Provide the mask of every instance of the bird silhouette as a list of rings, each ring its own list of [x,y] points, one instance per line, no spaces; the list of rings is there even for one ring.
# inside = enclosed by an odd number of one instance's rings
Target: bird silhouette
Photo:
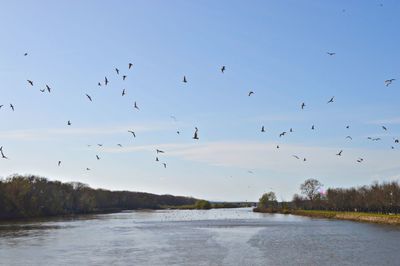
[[[33,86],[33,81],[29,80],[27,80],[28,83],[32,86]]]
[[[5,156],[3,152],[3,146],[0,147],[0,152],[3,159],[7,159],[9,158]]]
[[[338,156],[341,156],[343,151],[344,150],[340,150],[339,153],[335,154]]]
[[[284,136],[287,132],[283,131],[285,132],[280,133],[279,136],[280,137]]]
[[[14,105],[12,104],[10,104],[10,108],[11,108],[13,112],[14,110]]]
[[[133,137],[136,137],[136,135],[134,131],[130,130],[127,131],[133,135]]]
[[[102,144],[96,144],[100,147],[102,147],[104,145]]]
[[[125,89],[123,89],[122,94],[123,97],[126,93],[125,94]]]
[[[299,159],[301,159],[296,155],[292,155],[294,158]]]
[[[51,88],[46,84],[46,88],[49,93],[51,92]]]
[[[311,128],[313,130],[315,130],[315,126],[313,124]]]
[[[120,147],[122,147],[122,144],[116,144]]]
[[[128,69],[132,69],[130,68],[134,65],[131,63],[128,64]]]
[[[358,160],[357,158],[357,162],[360,163],[364,161],[364,159],[363,158],[359,158]]]
[[[27,56],[28,54],[29,53],[24,53],[24,56]]]
[[[225,66],[223,66],[221,67],[221,71],[223,74],[226,68],[225,67]]]
[[[135,100],[134,104],[134,108],[138,110],[139,110],[139,108]]]
[[[326,103],[330,104],[328,103],[333,103],[334,101],[334,96]]]
[[[42,93],[45,92],[45,89],[40,89],[40,90]]]
[[[387,131],[387,128],[384,126],[382,126],[382,129],[386,131]]]
[[[176,131],[176,132],[179,136],[180,132],[180,131]]]
[[[194,139],[198,140],[199,139],[198,136],[198,129],[199,128],[195,127],[195,130],[193,138]]]
[[[290,131],[291,134],[293,131],[293,129],[291,127],[289,131]]]
[[[90,95],[86,94],[86,96],[91,102],[92,100],[92,99]]]
[[[384,83],[386,87],[387,87],[393,83],[393,81],[397,80],[395,79],[387,79],[389,80],[385,80]]]
[[[265,132],[265,130],[264,126],[262,126],[261,131],[261,132]]]
[[[107,86],[107,85],[109,82],[107,78],[108,77],[105,77],[104,82],[106,86]]]
[[[61,166],[61,161],[58,161],[58,166]]]
[[[4,105],[0,105],[0,110],[3,106]]]
[[[157,156],[155,160],[158,162],[159,160],[159,158]]]
[[[98,86],[102,86],[100,81],[99,83],[98,81]]]
[[[347,124],[346,129],[349,129],[351,127],[348,125]]]
[[[67,122],[68,127],[69,126],[71,126],[71,121],[69,119]]]
[[[183,78],[183,82],[186,83],[187,83],[187,80],[185,75]]]
[[[117,74],[118,76],[119,74],[119,69],[117,68],[115,68],[115,70]]]
[[[394,141],[395,143],[399,143],[399,139],[395,139]]]
[[[127,77],[127,75],[123,75],[122,77],[123,81],[125,81]]]
[[[328,55],[333,56],[337,53],[334,52],[327,52]]]
[[[160,153],[166,153],[162,150],[156,149],[157,154]]]
[[[168,167],[167,166],[166,163],[163,163],[164,168]]]
[[[278,149],[281,147],[278,145],[275,147]]]
[[[248,96],[250,96],[255,93],[253,91],[249,91]]]
[[[88,171],[92,170],[90,168],[86,168],[87,172]]]
[[[99,160],[100,160],[100,158],[97,154],[96,156],[96,159]]]
[[[352,140],[352,137],[350,136],[346,136],[346,139],[348,139]]]
[[[304,102],[301,104],[301,109],[304,109],[305,105],[306,106]]]

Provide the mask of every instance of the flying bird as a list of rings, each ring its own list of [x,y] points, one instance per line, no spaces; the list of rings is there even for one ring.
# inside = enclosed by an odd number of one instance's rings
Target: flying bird
[[[380,141],[382,139],[380,138],[373,138],[372,141]]]
[[[40,90],[42,93],[45,92],[45,89],[40,89]]]
[[[29,53],[24,53],[24,56],[27,56],[28,54]]]
[[[304,109],[305,105],[306,106],[304,102],[301,104],[301,109]]]
[[[122,147],[122,144],[116,144],[120,147]]]
[[[156,161],[157,161],[158,163],[159,159],[157,156],[155,160]]]
[[[123,75],[122,77],[124,82],[126,79],[127,75]]]
[[[102,144],[96,144],[100,147],[102,147],[104,145]]]
[[[352,140],[352,137],[350,136],[346,136],[346,139],[348,139]]]
[[[88,171],[92,170],[90,168],[86,168],[87,172]]]
[[[102,83],[98,82],[98,86],[101,86],[101,84]]]
[[[109,82],[107,78],[106,76],[104,82],[106,86],[107,86],[107,85]]]
[[[328,55],[333,56],[337,53],[334,52],[327,52]]]
[[[330,104],[328,103],[333,103],[334,101],[334,96],[326,103]]]
[[[157,154],[160,153],[166,153],[162,150],[156,149]]]
[[[119,69],[117,68],[115,68],[116,73],[119,75]]]
[[[280,137],[284,136],[287,132],[283,131],[285,132],[280,133],[279,136]]]
[[[0,110],[3,106],[4,105],[0,105]]]
[[[67,122],[68,127],[69,126],[71,126],[71,123],[69,119]]]
[[[281,147],[278,145],[275,147],[278,149]]]
[[[294,158],[299,159],[301,159],[296,155],[292,155]]]
[[[399,143],[399,139],[395,139],[394,143],[395,141],[395,143]]]
[[[363,158],[359,158],[358,160],[357,158],[357,162],[360,163],[364,161],[364,159]]]
[[[122,97],[123,96],[126,94],[125,89],[123,89],[122,93]]]
[[[346,129],[349,129],[351,127],[348,125],[347,124]]]
[[[134,65],[131,63],[128,64],[128,69],[132,69],[130,68]]]
[[[265,130],[264,126],[262,126],[261,131],[261,132],[265,132]]]
[[[251,90],[248,94],[248,96],[250,96],[255,93],[252,91]]]
[[[61,161],[58,161],[58,166],[61,166]]]
[[[51,92],[51,88],[46,84],[46,88],[49,93]]]
[[[86,96],[91,102],[92,100],[92,99],[90,95],[86,94]]]
[[[14,111],[14,107],[13,104],[10,104],[10,109],[11,107],[12,111]]]
[[[134,104],[134,108],[138,110],[139,110],[139,106],[138,108],[137,104],[135,100]]]
[[[129,130],[127,131],[133,135],[133,137],[136,137],[136,135],[134,131]]]
[[[387,87],[392,84],[392,82],[396,80],[397,79],[387,79],[389,80],[385,80],[384,83],[386,87]]]
[[[344,150],[340,150],[340,152],[335,155],[340,156],[341,156],[343,151]]]
[[[185,75],[183,78],[183,82],[186,83],[187,83],[187,80]]]
[[[3,146],[0,147],[0,152],[3,159],[7,159],[9,158],[5,156],[3,152]]]
[[[223,74],[226,68],[225,67],[225,66],[223,66],[221,67],[221,71]]]
[[[315,126],[313,124],[311,128],[313,131],[315,128]]]
[[[28,83],[32,86],[33,86],[33,81],[29,80],[27,80]]]
[[[382,129],[386,131],[387,131],[387,128],[384,126],[382,126]]]
[[[163,163],[164,168],[168,167],[167,166],[166,163]]]
[[[100,158],[97,154],[96,156],[96,159],[99,160],[100,160]]]
[[[291,127],[290,130],[291,134],[293,131],[293,129]]]
[[[194,139],[198,140],[199,139],[198,136],[198,129],[199,128],[195,127],[195,130],[193,138]]]

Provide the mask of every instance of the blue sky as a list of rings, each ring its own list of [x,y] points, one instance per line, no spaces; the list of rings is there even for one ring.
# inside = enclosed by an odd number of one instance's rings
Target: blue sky
[[[302,181],[308,178],[318,178],[326,187],[364,185],[376,180],[398,180],[400,176],[400,145],[394,143],[393,138],[400,138],[400,80],[386,87],[384,81],[392,78],[399,79],[400,61],[398,32],[400,4],[396,1],[59,1],[2,1],[0,21],[0,77],[2,81],[0,103],[0,143],[10,160],[0,160],[0,173],[4,177],[14,173],[30,173],[64,181],[80,181],[95,187],[187,195],[214,200],[257,200],[264,191],[274,190],[280,199],[291,199]],[[155,161],[157,147],[166,151],[159,159],[168,164],[166,169]],[[107,87],[97,85],[106,75],[110,81]],[[279,139],[278,134],[291,128],[295,131]],[[53,89],[50,94],[39,92],[47,84]],[[199,128],[199,141],[192,139],[195,126]],[[307,162],[296,160],[292,155],[307,157]],[[382,138],[378,142],[367,141],[368,136]],[[137,136],[134,140],[126,130],[134,130]],[[139,112],[132,107],[135,100],[140,108]],[[227,66],[224,75],[219,71],[222,65]],[[361,164],[355,162],[360,156],[366,160]],[[92,96],[93,102],[87,101],[86,92]],[[15,113],[10,110],[9,103],[15,105]],[[302,102],[306,103],[305,111],[299,108]],[[336,102],[326,104],[333,95]],[[27,79],[34,81],[33,88],[27,83]],[[335,56],[326,55],[327,51],[336,52]],[[343,149],[343,157],[334,155]],[[246,96],[250,90],[256,92],[250,97]],[[260,133],[263,124],[268,132]],[[189,83],[181,82],[185,74]],[[113,70],[120,68],[119,77]],[[58,159],[62,161],[62,167],[57,166]],[[122,88],[128,93],[121,97]],[[344,139],[351,134],[353,141]],[[128,71],[130,61],[134,66]],[[122,82],[122,74],[128,78]],[[316,130],[309,129],[314,123]]]

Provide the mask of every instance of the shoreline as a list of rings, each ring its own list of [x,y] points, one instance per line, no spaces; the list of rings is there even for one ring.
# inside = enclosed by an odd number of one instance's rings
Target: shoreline
[[[308,217],[315,218],[333,219],[340,220],[345,220],[359,222],[364,222],[380,224],[395,225],[400,225],[400,214],[395,214],[391,215],[387,214],[372,213],[358,212],[349,212],[333,211],[311,210],[286,210],[282,211],[282,210],[273,211],[266,209],[266,210],[255,208],[254,207],[253,212],[268,213],[288,214]]]

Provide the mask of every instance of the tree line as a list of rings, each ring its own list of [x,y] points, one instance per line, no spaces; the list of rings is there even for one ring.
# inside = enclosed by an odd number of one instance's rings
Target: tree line
[[[190,197],[186,197],[167,195],[158,195],[147,193],[123,191],[112,191],[101,189],[94,189],[84,184],[78,182],[64,183],[57,181],[51,181],[43,177],[14,175],[5,179],[0,179],[0,219],[38,217],[47,216],[104,212],[133,209],[157,209],[167,206],[171,206],[194,205],[197,200]]]
[[[319,181],[315,179],[309,179],[300,185],[300,190],[301,194],[295,194],[291,202],[277,202],[276,197],[274,192],[265,193],[260,199],[258,207],[265,210],[274,211],[285,209],[321,210],[342,211],[369,212],[373,213],[396,214],[400,213],[400,184],[398,181],[384,182],[380,183],[375,181],[373,184],[358,187],[344,188],[328,188],[325,192],[323,189],[323,184]]]

